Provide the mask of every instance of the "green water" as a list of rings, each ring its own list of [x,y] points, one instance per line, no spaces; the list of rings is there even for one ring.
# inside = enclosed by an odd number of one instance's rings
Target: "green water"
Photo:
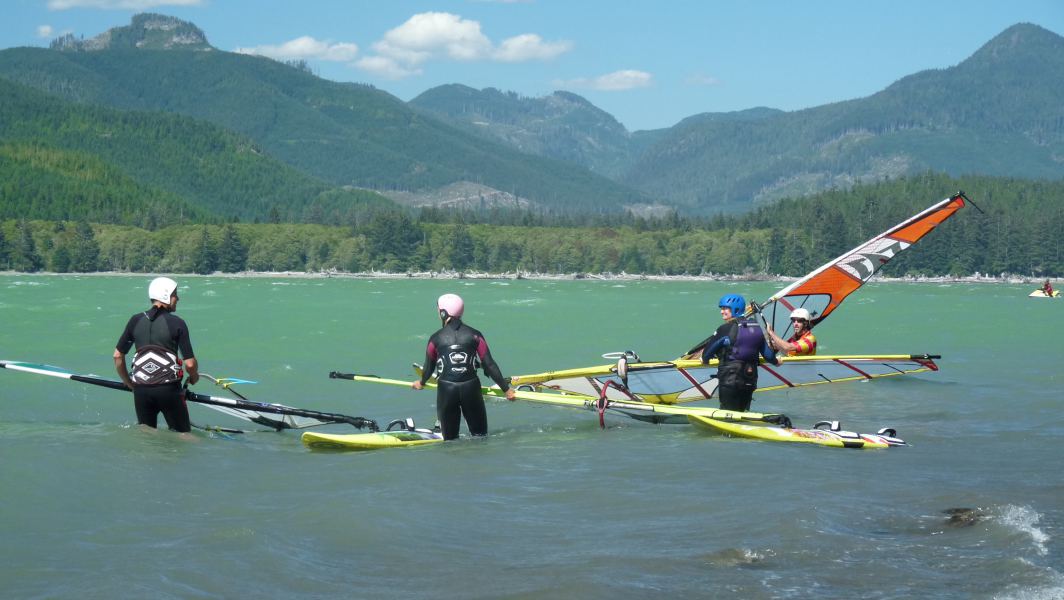
[[[5,597],[248,597],[645,598],[677,593],[686,597],[1059,598],[1064,594],[1064,478],[1059,467],[1064,424],[1060,398],[1064,301],[1027,299],[1025,286],[960,284],[869,284],[817,330],[821,353],[942,353],[940,373],[758,395],[754,409],[786,412],[801,425],[832,417],[862,432],[892,425],[913,446],[883,451],[846,451],[715,437],[686,426],[659,426],[614,419],[601,431],[594,413],[501,402],[489,402],[489,438],[363,454],[308,452],[293,433],[182,437],[137,428],[129,394],[6,370],[0,373],[0,579]],[[729,291],[763,300],[780,286],[775,283],[389,280],[182,277],[180,314],[188,321],[202,371],[260,381],[244,390],[254,399],[386,420],[409,416],[426,426],[435,418],[433,393],[327,379],[331,369],[409,379],[437,322],[433,300],[443,292],[465,296],[468,322],[484,332],[505,374],[600,364],[602,352],[634,349],[645,359],[672,359],[717,327],[716,298]],[[128,316],[145,306],[148,277],[2,275],[0,279],[0,358],[54,364],[78,372],[114,377],[111,353]],[[969,527],[950,526],[942,510],[953,507],[978,507],[984,518]],[[241,426],[226,416],[193,405],[194,422]]]

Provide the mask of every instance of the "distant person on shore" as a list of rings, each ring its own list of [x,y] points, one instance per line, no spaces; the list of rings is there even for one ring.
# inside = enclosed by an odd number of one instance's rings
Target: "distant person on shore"
[[[464,301],[456,294],[444,294],[438,298],[437,309],[443,326],[431,336],[427,345],[424,367],[421,379],[412,382],[413,389],[420,390],[433,374],[437,372],[437,414],[444,440],[452,440],[458,438],[463,416],[472,436],[486,436],[488,428],[485,405],[481,393],[481,385],[476,369],[481,366],[486,374],[504,391],[508,400],[514,400],[515,393],[497,365],[483,336],[479,331],[463,323]]]
[[[197,362],[194,355],[186,323],[174,314],[178,302],[177,283],[170,278],[158,277],[149,284],[150,308],[131,317],[120,337],[113,354],[116,370],[122,380],[133,392],[138,423],[156,429],[158,414],[162,413],[170,430],[180,432],[191,432],[190,418],[180,382],[187,370],[189,384],[195,384],[199,378]],[[131,368],[127,368],[126,355],[134,345],[136,349]]]
[[[786,341],[780,337],[769,327],[768,332],[773,348],[787,356],[810,356],[816,354],[817,346],[816,338],[812,333],[812,320],[809,311],[804,308],[798,308],[791,312],[790,318],[795,333]]]
[[[763,356],[769,363],[780,364],[757,320],[742,318],[747,305],[744,298],[736,294],[723,295],[718,304],[724,322],[707,341],[701,355],[701,364],[707,364],[714,356],[720,360],[717,374],[720,409],[744,412],[749,411],[753,393],[757,386],[759,357]]]
[[[1052,297],[1054,290],[1049,279],[1046,279],[1042,288],[1042,290],[1047,297]]]

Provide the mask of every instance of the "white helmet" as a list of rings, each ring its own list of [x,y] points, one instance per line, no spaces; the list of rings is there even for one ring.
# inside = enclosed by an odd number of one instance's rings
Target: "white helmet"
[[[796,308],[790,315],[790,319],[801,319],[811,323],[812,319],[810,312],[804,308]]]
[[[178,286],[174,280],[166,277],[159,277],[151,281],[149,288],[149,296],[150,300],[161,302],[165,304],[170,304],[172,295],[176,292]]]

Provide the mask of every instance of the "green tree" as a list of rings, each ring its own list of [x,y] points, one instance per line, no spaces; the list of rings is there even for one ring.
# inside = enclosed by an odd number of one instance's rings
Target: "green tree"
[[[2,228],[0,228],[0,269],[7,269],[9,266],[9,251]]]
[[[221,241],[219,245],[218,254],[218,269],[223,272],[232,273],[246,270],[247,252],[240,239],[233,224],[229,223],[223,228]]]
[[[100,249],[95,237],[94,231],[87,221],[79,221],[76,225],[70,253],[70,270],[77,272],[92,272],[98,270],[99,264]]]
[[[193,251],[193,261],[192,261],[194,272],[201,274],[208,274],[212,273],[216,270],[218,262],[218,256],[209,234],[208,228],[205,224],[201,229],[201,232]]]
[[[384,268],[401,270],[406,268],[408,259],[412,256],[423,238],[423,230],[406,213],[397,211],[381,211],[376,214],[366,227],[365,233],[371,256],[374,262]]]
[[[451,265],[456,270],[465,270],[473,263],[475,246],[474,241],[466,225],[462,224],[457,224],[452,230],[449,242],[448,252]]]
[[[35,242],[32,235],[29,224],[25,221],[21,221],[18,226],[19,234],[19,240],[13,250],[11,257],[11,266],[15,271],[30,272],[35,272],[40,271],[43,267],[44,261],[37,251]]]

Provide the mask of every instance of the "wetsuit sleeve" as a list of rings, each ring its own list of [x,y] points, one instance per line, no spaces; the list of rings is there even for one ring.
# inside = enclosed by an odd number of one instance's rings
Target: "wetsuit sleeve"
[[[127,354],[134,344],[134,339],[133,334],[136,322],[140,315],[139,313],[131,317],[127,324],[116,345],[116,349],[122,354]]]
[[[195,358],[187,326],[180,329],[177,341],[178,347],[183,360]]]
[[[764,358],[769,362],[775,363],[777,361],[775,352],[772,348],[767,339],[762,341],[761,353]]]
[[[425,361],[422,370],[421,383],[423,386],[431,377],[435,369],[435,363],[437,362],[438,356],[435,343],[435,337],[429,339],[426,349]]]
[[[480,362],[484,371],[504,392],[508,390],[510,386],[508,380],[503,375],[499,367],[493,358],[486,341],[482,336],[478,336],[477,341],[477,351]]]
[[[731,341],[727,334],[727,328],[730,324],[730,321],[717,328],[719,329],[707,340],[701,356],[701,360],[702,364],[706,364],[724,347],[730,344]]]

